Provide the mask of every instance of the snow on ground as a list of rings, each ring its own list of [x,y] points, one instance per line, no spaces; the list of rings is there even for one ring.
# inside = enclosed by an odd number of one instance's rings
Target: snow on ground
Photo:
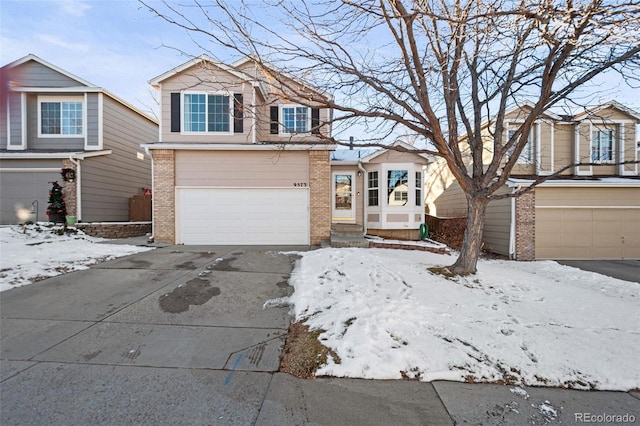
[[[48,224],[39,224],[24,226],[6,226],[0,227],[0,292],[28,284],[50,277],[77,270],[86,269],[91,265],[99,262],[153,249],[152,248],[127,245],[97,244],[107,239],[90,237],[80,231],[76,234],[58,235],[56,231],[61,230],[62,226],[52,227]]]
[[[317,375],[379,379],[415,378],[423,381],[442,380],[501,382],[528,385],[571,387],[577,389],[624,390],[640,388],[640,371],[637,367],[637,354],[640,347],[640,285],[561,265],[551,261],[519,262],[500,260],[480,260],[477,275],[451,280],[427,271],[429,267],[450,265],[456,257],[424,252],[384,249],[326,249],[302,253],[290,281],[296,290],[290,299],[297,320],[303,320],[314,329],[326,330],[320,336],[322,343],[335,351],[340,359],[329,363],[317,371]]]

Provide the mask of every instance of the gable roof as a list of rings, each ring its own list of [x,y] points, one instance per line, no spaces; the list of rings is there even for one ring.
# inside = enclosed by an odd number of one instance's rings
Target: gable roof
[[[625,106],[614,100],[612,100],[605,103],[580,113],[575,116],[576,119],[581,119],[591,115],[597,114],[599,112],[608,108],[612,108],[624,113],[635,119],[638,122],[640,122],[640,113],[629,108]]]
[[[367,163],[379,156],[393,149],[392,147],[402,147],[407,151],[399,150],[397,152],[416,155],[424,159],[428,162],[432,162],[433,158],[426,154],[415,152],[416,148],[404,142],[398,140],[392,144],[390,148],[373,147],[369,147],[349,149],[338,149],[332,152],[330,161],[344,164]]]
[[[233,67],[213,59],[206,54],[202,54],[150,80],[149,83],[155,87],[158,87],[160,83],[174,76],[179,74],[192,67],[203,63],[204,62],[208,63],[245,81],[255,81],[252,77],[240,71]]]
[[[432,157],[426,154],[411,152],[416,150],[416,148],[402,141],[398,140],[391,145],[391,147],[400,147],[404,149],[408,153],[416,155],[430,162],[434,161]],[[393,148],[383,148],[363,158],[362,162],[364,163],[368,162],[392,149]],[[401,149],[399,152],[403,152]]]
[[[44,60],[33,54],[29,54],[2,67],[4,69],[14,68],[27,62],[32,61],[39,63],[44,66],[49,68],[79,83],[84,86],[93,87],[97,87],[97,86],[59,67]]]

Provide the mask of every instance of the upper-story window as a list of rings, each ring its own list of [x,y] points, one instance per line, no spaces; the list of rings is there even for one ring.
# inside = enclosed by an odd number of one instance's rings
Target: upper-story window
[[[39,125],[38,129],[39,137],[57,137],[61,136],[70,137],[80,137],[84,135],[83,112],[83,99],[75,97],[56,98],[50,97],[40,97],[38,100],[38,109]]]
[[[183,131],[189,133],[204,133],[208,132],[217,133],[229,133],[231,130],[230,124],[232,119],[232,113],[230,100],[230,96],[225,94],[193,93],[183,93]]]
[[[529,164],[533,163],[533,148],[535,141],[535,131],[536,126],[534,125],[529,133],[527,142],[517,160],[517,163]],[[507,133],[508,141],[516,134],[516,129],[509,129]],[[509,150],[507,154],[507,159],[511,157],[515,149],[515,146],[512,146]]]
[[[281,106],[281,112],[282,122],[281,133],[285,134],[302,133],[307,133],[311,127],[311,119],[310,108],[302,106],[288,106]]]
[[[600,129],[592,131],[591,146],[591,159],[593,162],[608,161],[613,161],[614,143],[614,135],[613,130],[605,129]]]

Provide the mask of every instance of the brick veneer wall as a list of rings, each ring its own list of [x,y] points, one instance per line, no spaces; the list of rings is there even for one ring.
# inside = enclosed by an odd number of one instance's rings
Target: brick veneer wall
[[[516,260],[535,260],[535,189],[516,198],[516,251],[515,256]]]
[[[112,239],[123,238],[127,238],[146,235],[151,233],[152,227],[151,222],[139,222],[117,223],[79,223],[75,225],[76,228],[91,236]]]
[[[153,150],[153,175],[154,182],[153,195],[153,227],[154,241],[171,244],[175,244],[175,158],[173,150]]]
[[[310,245],[320,245],[322,242],[330,239],[331,229],[331,184],[330,158],[329,151],[323,150],[311,150],[309,153],[309,175],[310,197]]]
[[[80,176],[77,176],[77,166],[72,161],[68,159],[64,159],[62,163],[62,168],[66,168],[73,169],[76,173],[76,180],[73,182],[66,182],[62,181],[62,177],[61,175],[60,180],[64,188],[64,196],[65,204],[68,216],[78,216],[77,211],[77,180]]]

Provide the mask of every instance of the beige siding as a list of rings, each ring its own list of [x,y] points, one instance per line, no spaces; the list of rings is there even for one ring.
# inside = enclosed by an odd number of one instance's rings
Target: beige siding
[[[294,187],[294,185],[309,185],[309,153],[305,151],[271,151],[267,152],[247,151],[176,151],[176,186],[248,187]]]
[[[638,161],[638,153],[636,137],[636,123],[625,123],[624,126],[624,134],[623,141],[624,145],[623,154],[623,158],[620,160],[627,161]],[[624,174],[638,174],[638,164],[627,164],[623,166]]]
[[[509,247],[510,239],[512,199],[508,198],[492,201],[488,204],[486,214],[486,220],[483,232],[484,249],[489,251],[507,256],[509,255]],[[512,192],[509,187],[505,187],[497,192],[496,195]]]
[[[82,221],[127,221],[129,217],[128,203],[131,196],[141,194],[143,188],[151,188],[151,161],[139,144],[150,143],[157,139],[158,126],[153,122],[132,111],[106,95],[103,98],[103,148],[113,150],[111,155],[88,158],[80,162],[82,175],[81,180],[82,190],[81,199]],[[139,159],[137,155],[142,155],[144,159]]]
[[[536,189],[536,207],[565,206],[605,206],[609,207],[628,206],[640,206],[640,188],[635,187],[629,188],[617,188],[589,187],[581,188],[577,187],[565,188],[561,188],[544,187]]]
[[[434,200],[435,212],[429,212],[429,214],[439,217],[461,217],[467,215],[467,200],[458,182],[454,181],[447,189],[442,192],[438,198]]]
[[[411,153],[400,152],[392,149],[390,149],[383,152],[368,162],[372,164],[393,163],[407,163],[426,164],[426,159],[415,154]]]
[[[574,126],[567,124],[556,124],[554,127],[554,172],[559,170],[565,166],[572,164],[574,161],[573,151],[574,153]],[[564,175],[572,175],[574,169],[570,168],[561,173]]]
[[[537,142],[536,150],[539,151],[539,157],[538,169],[540,173],[548,173],[553,172],[553,147],[555,143],[554,124],[549,121],[543,121],[539,123],[540,132],[539,133],[540,138]],[[534,155],[538,154],[534,150]],[[538,161],[537,157],[535,161]]]

